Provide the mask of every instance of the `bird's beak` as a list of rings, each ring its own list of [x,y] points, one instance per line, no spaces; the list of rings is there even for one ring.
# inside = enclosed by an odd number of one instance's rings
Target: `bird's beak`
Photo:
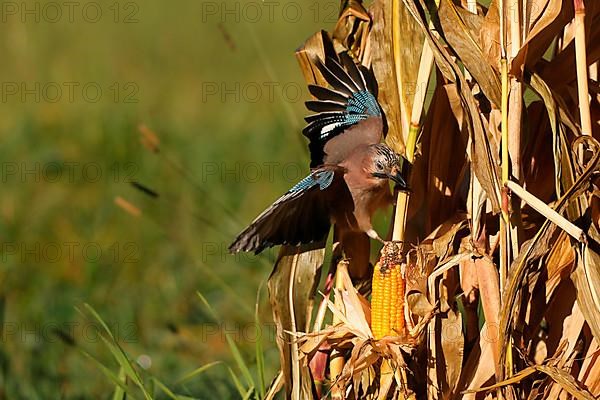
[[[372,173],[372,176],[383,179],[389,179],[389,174],[385,173],[384,173],[374,172],[376,173]]]
[[[395,183],[395,190],[405,191],[409,191],[408,185],[404,177],[402,166],[399,165],[392,167],[391,171],[387,175],[388,179],[389,179]]]
[[[395,171],[393,172],[395,173],[390,173],[386,174],[386,177],[395,183],[398,190],[404,190],[408,189],[408,186],[404,178],[400,172],[399,170]]]
[[[400,169],[394,168],[391,172],[381,173],[373,173],[372,175],[379,178],[384,179],[389,179],[395,183],[395,189],[400,190],[408,190],[408,186],[404,178],[401,173]]]

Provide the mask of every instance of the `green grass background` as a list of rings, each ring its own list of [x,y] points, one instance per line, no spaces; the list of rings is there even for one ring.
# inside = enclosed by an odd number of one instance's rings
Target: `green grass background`
[[[293,51],[316,30],[333,26],[331,12],[336,3],[295,0],[286,17],[283,13],[284,2],[275,2],[273,19],[259,2],[211,1],[218,15],[203,15],[207,2],[186,0],[175,2],[148,0],[116,3],[121,15],[115,23],[114,2],[101,0],[93,5],[103,11],[99,22],[93,24],[82,17],[83,1],[76,7],[72,23],[64,6],[58,22],[47,1],[18,3],[16,16],[2,5],[0,45],[3,96],[0,111],[0,159],[3,164],[0,201],[0,236],[2,255],[0,266],[2,340],[0,344],[0,399],[110,399],[115,385],[79,352],[83,348],[117,372],[117,366],[91,326],[95,323],[75,309],[89,302],[112,328],[132,360],[146,354],[153,361],[148,371],[168,385],[186,373],[214,360],[232,361],[222,330],[232,332],[250,366],[255,361],[252,324],[256,292],[270,271],[269,256],[226,256],[226,247],[237,232],[279,194],[289,187],[300,166],[308,172],[307,158],[300,132],[307,94]],[[235,398],[239,396],[225,367],[218,366],[174,389],[183,394],[199,399]],[[221,98],[219,94],[202,98],[206,83],[251,89],[258,84],[262,88],[260,101],[252,101],[255,92]],[[104,90],[98,103],[87,102],[77,87],[71,103],[64,82],[95,83]],[[156,131],[161,140],[161,157],[140,146],[137,127],[141,122]],[[304,88],[296,102],[280,97],[276,86],[274,101],[268,99],[267,82]],[[278,362],[272,334],[263,335],[268,380],[275,374]],[[122,196],[143,209],[139,219],[114,206],[114,196]],[[131,188],[125,178],[132,177],[162,194],[158,202]],[[217,326],[195,293],[199,290],[227,323]],[[40,83],[41,98],[5,91],[13,84],[34,88]],[[138,88],[136,104],[123,102],[127,82]],[[53,103],[54,92],[42,93],[52,81],[63,87],[62,97]],[[205,173],[214,166],[240,170],[224,176]],[[100,259],[81,253],[84,245],[103,251]],[[270,312],[263,295],[260,320],[270,323]],[[169,165],[168,159],[180,165],[189,174],[187,178]],[[223,18],[219,11],[221,7],[240,10]],[[135,11],[136,23],[123,23],[125,16]],[[275,163],[271,180],[263,163]],[[120,85],[118,102],[114,98],[113,83]],[[76,248],[73,256],[66,255],[68,243]],[[90,178],[99,168],[103,176],[96,181]],[[23,7],[40,10],[25,16]],[[56,166],[63,166],[60,178],[56,179]],[[260,179],[251,169],[260,166]],[[256,18],[256,8],[262,9],[262,17]],[[63,254],[54,257],[57,245]],[[282,167],[297,162],[286,172]]]
[[[254,314],[256,295],[262,285],[259,313],[267,384],[275,376],[279,362],[264,282],[271,271],[275,250],[261,255],[227,255],[227,246],[239,231],[278,196],[308,172],[308,155],[301,131],[308,92],[293,53],[313,32],[334,27],[338,1],[299,0],[264,3],[257,1],[179,1],[175,4],[157,0],[74,2],[72,16],[64,2],[2,2],[0,6],[0,186],[0,399],[111,399],[116,386],[82,351],[88,352],[116,374],[120,368],[97,331],[98,322],[84,309],[87,302],[99,313],[132,360],[146,359],[145,382],[154,375],[178,394],[199,399],[232,399],[241,397],[227,366],[246,384],[224,335],[228,334],[239,347],[254,379],[258,379]],[[141,145],[138,127],[142,123],[157,133],[161,142],[158,156]],[[132,216],[114,204],[119,195],[142,209],[141,217]],[[224,361],[181,384],[176,381],[191,371],[214,361]],[[152,199],[129,185],[132,179],[160,193],[160,199]],[[217,321],[196,293],[202,293],[221,319]],[[91,22],[97,9],[102,13],[97,22]],[[96,102],[93,87],[103,90]]]

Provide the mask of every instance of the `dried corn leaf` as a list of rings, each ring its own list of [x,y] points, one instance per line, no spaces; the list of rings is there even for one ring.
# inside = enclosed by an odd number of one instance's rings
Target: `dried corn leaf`
[[[515,314],[517,300],[520,296],[520,288],[526,274],[536,261],[548,252],[550,242],[555,230],[555,226],[547,220],[541,226],[534,238],[524,244],[519,256],[513,263],[510,270],[509,281],[503,293],[504,302],[502,306],[500,318],[500,364],[504,365],[506,353],[506,343],[511,330],[510,326]],[[598,168],[600,164],[600,144],[591,137],[582,137],[573,144],[574,148],[581,142],[585,142],[595,150],[593,157],[571,188],[563,195],[554,208],[558,213],[563,212],[570,200],[578,196],[586,188],[590,177]],[[583,291],[583,288],[578,288],[578,291]]]
[[[287,332],[307,331],[310,325],[310,317],[313,305],[316,286],[318,284],[325,251],[322,244],[300,246],[282,246],[278,258],[268,282],[269,295],[274,319],[277,329],[277,342],[280,352],[281,369],[284,377],[286,392],[286,397],[296,400],[311,398],[313,390],[307,386],[312,380],[302,379],[301,375],[305,377],[310,373],[307,366],[303,366],[298,362],[299,356],[298,347],[296,343],[290,340]]]
[[[406,301],[411,314],[421,317],[424,317],[433,311],[434,307],[429,301],[427,294],[427,278],[429,274],[435,266],[436,262],[436,257],[430,251],[426,251],[423,247],[430,247],[425,245],[421,245],[407,255],[406,280]]]
[[[595,339],[593,339],[588,349],[582,364],[578,379],[593,395],[598,396],[600,395],[600,347]]]
[[[545,291],[548,297],[552,294],[561,281],[568,277],[574,267],[575,257],[575,252],[572,247],[567,234],[563,232],[559,235],[551,249],[546,261],[547,277]]]
[[[598,248],[598,243],[594,241],[589,245],[585,245],[577,249],[577,260],[576,267],[571,276],[577,290],[577,298],[584,316],[593,333],[596,340],[600,342],[600,268],[600,256],[593,247]]]
[[[483,121],[477,103],[461,69],[440,40],[427,29],[428,23],[419,9],[426,9],[423,0],[418,0],[419,7],[416,0],[403,0],[409,10],[425,34],[433,52],[436,64],[446,80],[457,85],[461,106],[464,111],[460,114],[463,124],[460,128],[467,131],[471,139],[471,147],[469,151],[470,158],[473,164],[473,170],[489,198],[495,213],[500,212],[500,191],[498,167],[496,160],[498,152],[494,142],[489,138],[489,134]]]
[[[497,338],[498,334],[497,330],[499,325],[500,303],[499,273],[497,268],[488,256],[479,257],[474,260],[482,306],[487,326],[487,338]],[[495,365],[499,365],[499,354],[497,351],[497,346],[493,346],[493,357]]]
[[[423,226],[425,231],[420,234],[429,234],[432,230],[456,214],[461,207],[465,196],[464,190],[460,191],[462,181],[465,177],[463,173],[467,167],[468,161],[466,150],[468,139],[466,132],[460,130],[458,125],[452,116],[452,110],[447,92],[448,88],[440,83],[435,90],[429,110],[423,125],[421,137],[421,149],[422,155],[416,161],[413,167],[411,203],[421,205],[425,214],[424,221],[413,219],[414,223]],[[438,82],[444,78],[440,74]],[[412,224],[410,218],[407,224]],[[454,151],[447,151],[450,147]]]
[[[331,55],[335,54],[332,42],[328,35],[325,31],[320,31],[311,36],[296,52],[296,57],[307,84],[315,84],[323,86],[328,86],[327,82],[324,78],[319,70],[314,63],[315,58],[325,59],[327,55]]]
[[[466,215],[458,213],[436,228],[424,241],[425,244],[431,241],[433,254],[435,254],[440,260],[444,260],[455,253],[455,249],[453,245],[460,231],[467,227],[467,222]]]
[[[464,340],[461,316],[457,309],[455,298],[458,285],[458,278],[454,270],[445,271],[443,276],[435,286],[435,291],[430,294],[440,302],[440,313],[436,314],[430,323],[430,331],[428,347],[428,357],[431,361],[428,365],[428,395],[430,399],[447,398],[455,391],[460,379],[463,361]]]
[[[501,88],[499,75],[491,64],[483,61],[487,59],[479,42],[478,37],[483,28],[484,18],[455,5],[451,0],[441,0],[438,12],[438,18],[443,30],[444,37],[476,81],[479,85],[486,96],[497,108],[500,108],[501,92]]]
[[[353,327],[356,331],[361,333],[361,337],[365,338],[365,339],[373,336],[371,331],[369,322],[370,318],[370,309],[364,307],[365,300],[354,288],[350,277],[347,268],[338,268],[337,273],[341,273],[344,286],[344,291],[341,293],[344,306],[345,306],[345,314],[348,319],[349,325]]]
[[[556,193],[559,195],[565,191],[561,188],[567,188],[572,186],[574,180],[572,162],[565,138],[565,126],[574,126],[573,120],[555,95],[548,86],[537,74],[533,74],[531,78],[531,86],[542,98],[547,109],[549,119],[552,132],[552,138],[556,180],[555,183]]]
[[[350,0],[343,4],[341,13],[332,35],[334,42],[338,43],[341,47],[339,50],[349,49],[354,56],[365,65],[368,65],[368,57],[367,50],[371,21],[370,15],[363,6],[361,0]]]
[[[536,101],[531,103],[525,112],[529,121],[532,138],[523,148],[522,163],[522,177],[528,191],[548,204],[556,198],[555,192],[562,193],[561,177],[562,173],[560,169],[556,172],[555,165],[561,168],[562,153],[561,136],[557,131],[557,126],[563,130],[563,125],[557,125],[556,118],[558,114],[553,115],[554,120],[552,126],[548,113],[549,107],[542,101]],[[525,209],[522,214],[528,214]]]
[[[526,17],[530,24],[524,44],[512,61],[511,70],[511,74],[518,76],[526,69],[531,69],[542,57],[551,43],[568,22],[573,19],[573,4],[571,0],[543,0],[540,2],[537,0],[527,0],[527,8],[530,13]]]
[[[490,325],[485,322],[481,329],[479,339],[469,354],[464,366],[458,389],[465,388],[466,392],[462,398],[464,400],[474,400],[476,396],[472,390],[482,386],[491,380],[496,370],[498,365],[494,360],[494,347],[497,347],[498,336],[497,333],[497,326]]]
[[[564,86],[573,84],[576,80],[575,51],[575,45],[573,40],[570,44],[559,53],[549,62],[544,61],[538,63],[537,68],[539,75],[555,90],[562,94],[566,94],[568,89],[564,90]],[[600,12],[597,11],[595,15],[588,15],[592,20],[589,25],[590,29],[589,35],[587,38],[586,58],[589,66],[595,63],[600,59]]]
[[[417,79],[421,54],[424,41],[423,33],[400,0],[376,0],[371,7],[370,11],[373,17],[373,25],[371,39],[371,56],[373,70],[379,86],[379,101],[385,113],[389,129],[386,141],[397,152],[404,153],[409,128],[412,106],[416,96],[425,96],[426,88],[417,87]],[[393,32],[394,27],[398,29],[396,38]],[[395,12],[397,20],[393,20]]]
[[[549,353],[558,353],[560,349],[560,356],[556,357],[553,361],[559,367],[564,368],[567,360],[577,355],[573,353],[584,324],[584,319],[577,301],[575,291],[571,282],[567,280],[558,288],[552,300],[547,302],[545,317],[547,324],[545,342]]]
[[[536,365],[527,368],[521,371],[510,378],[491,386],[484,387],[474,390],[465,391],[467,393],[487,391],[517,383],[537,372],[544,373],[562,386],[562,388],[575,398],[579,400],[594,400],[595,398],[589,391],[579,385],[570,374],[558,368],[546,365]]]

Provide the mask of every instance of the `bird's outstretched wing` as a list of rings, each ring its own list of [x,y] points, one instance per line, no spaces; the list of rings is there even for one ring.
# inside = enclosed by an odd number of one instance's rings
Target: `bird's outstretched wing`
[[[243,251],[251,251],[258,253],[266,248],[281,244],[296,245],[321,241],[325,240],[330,230],[332,205],[334,201],[338,204],[346,199],[350,199],[350,195],[343,177],[344,169],[337,166],[325,166],[314,171],[289,190],[262,213],[243,231],[239,235],[228,248],[232,253]]]
[[[316,167],[323,164],[335,164],[346,158],[347,155],[359,145],[367,145],[379,143],[382,139],[384,127],[384,121],[381,108],[376,99],[376,85],[371,73],[364,67],[356,64],[347,52],[339,53],[339,60],[334,56],[328,56],[324,62],[319,59],[314,60],[317,67],[329,85],[329,87],[309,85],[309,91],[316,99],[305,102],[307,109],[317,113],[304,118],[308,124],[303,130],[303,134],[310,139],[311,167]]]

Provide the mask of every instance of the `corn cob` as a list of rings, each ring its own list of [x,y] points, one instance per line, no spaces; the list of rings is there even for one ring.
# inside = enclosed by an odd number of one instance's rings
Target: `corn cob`
[[[382,251],[382,255],[374,270],[372,285],[371,316],[371,326],[374,337],[379,339],[385,336],[403,336],[405,327],[404,320],[404,299],[405,283],[402,275],[400,261],[400,251],[397,245],[393,243],[388,243]]]

